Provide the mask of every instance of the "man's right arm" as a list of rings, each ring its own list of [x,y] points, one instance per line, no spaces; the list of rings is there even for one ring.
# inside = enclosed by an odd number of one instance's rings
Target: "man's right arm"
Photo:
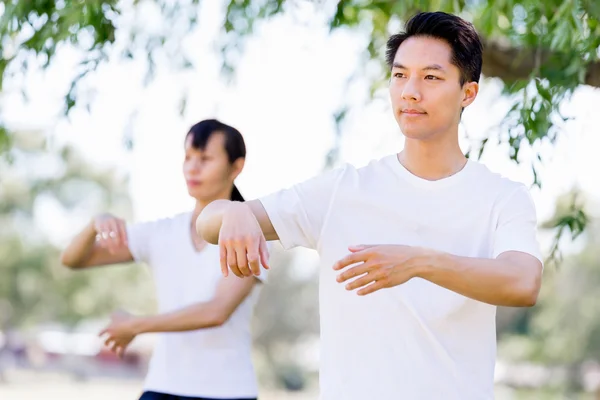
[[[206,206],[196,220],[196,229],[199,235],[210,244],[219,244],[220,252],[220,263],[223,276],[227,277],[230,269],[237,277],[252,276],[259,276],[261,263],[265,269],[269,269],[268,261],[269,257],[266,240],[279,240],[278,236],[269,217],[262,204],[259,200],[244,202],[234,202],[227,200],[217,200]]]
[[[207,205],[197,219],[196,226],[198,234],[210,243],[219,245],[222,271],[226,277],[229,269],[237,276],[260,275],[260,263],[268,270],[268,253],[265,241],[279,240],[284,249],[290,249],[296,247],[317,248],[322,230],[334,193],[345,169],[336,169],[287,188],[273,193],[258,200],[243,202],[233,202],[226,200],[218,200]]]
[[[277,234],[262,203],[258,200],[254,200],[243,202],[235,202],[228,200],[216,200],[206,206],[199,216],[196,222],[196,227],[198,234],[208,242],[215,245],[219,243],[219,237],[224,215],[228,213],[233,216],[243,216],[247,217],[253,215],[264,237],[268,241],[273,241],[279,239]],[[254,226],[252,219],[248,219],[249,228]]]

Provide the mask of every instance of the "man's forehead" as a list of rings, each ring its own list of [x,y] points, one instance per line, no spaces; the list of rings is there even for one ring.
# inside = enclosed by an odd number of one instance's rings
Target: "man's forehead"
[[[451,57],[452,51],[449,45],[442,40],[428,37],[414,37],[406,40],[399,46],[394,59],[394,64],[402,65],[407,68],[423,68],[433,66],[437,67],[432,69],[451,69]]]

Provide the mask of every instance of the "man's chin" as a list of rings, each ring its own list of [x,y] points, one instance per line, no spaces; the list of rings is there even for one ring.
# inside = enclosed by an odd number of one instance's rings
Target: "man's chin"
[[[433,135],[433,133],[428,131],[426,131],[419,129],[402,129],[401,127],[401,131],[403,135],[406,139],[417,140],[426,140],[430,139]]]

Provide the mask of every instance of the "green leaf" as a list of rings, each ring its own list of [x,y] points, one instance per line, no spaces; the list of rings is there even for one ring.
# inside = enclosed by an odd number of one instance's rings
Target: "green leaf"
[[[4,126],[0,125],[0,156],[4,155],[8,155],[9,151],[11,147],[11,138],[8,131]]]

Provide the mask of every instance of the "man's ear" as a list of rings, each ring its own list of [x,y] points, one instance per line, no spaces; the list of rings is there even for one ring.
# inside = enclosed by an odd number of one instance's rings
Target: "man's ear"
[[[463,109],[464,108],[470,105],[475,99],[478,93],[479,88],[479,84],[476,82],[468,82],[463,85],[463,94],[464,92],[463,100],[461,104]]]

